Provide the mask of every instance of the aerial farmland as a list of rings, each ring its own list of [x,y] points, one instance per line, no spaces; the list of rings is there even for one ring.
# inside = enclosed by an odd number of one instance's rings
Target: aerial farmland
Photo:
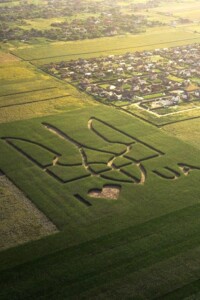
[[[57,300],[80,299],[187,300],[200,299],[200,88],[200,0],[106,0],[0,0],[0,253],[0,300]]]

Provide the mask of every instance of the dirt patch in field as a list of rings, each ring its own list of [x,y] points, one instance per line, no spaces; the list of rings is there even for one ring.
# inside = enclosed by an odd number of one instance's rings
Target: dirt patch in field
[[[41,212],[35,206],[6,176],[1,174],[0,179],[0,242],[0,251],[21,244],[25,243],[32,240],[36,240],[48,235],[58,232],[56,226]]]
[[[102,190],[96,189],[90,190],[88,194],[90,197],[97,198],[101,198],[117,200],[120,194],[121,189],[122,188],[118,186],[106,185],[108,186],[104,186]]]
[[[0,52],[0,61],[2,64],[5,63],[10,63],[14,62],[19,61],[19,59],[13,55],[12,55],[9,53]]]

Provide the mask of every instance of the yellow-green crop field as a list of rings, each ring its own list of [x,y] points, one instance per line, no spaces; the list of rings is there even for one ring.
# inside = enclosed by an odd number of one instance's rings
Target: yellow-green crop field
[[[21,61],[15,61],[14,57],[14,61],[4,62],[4,63],[0,65],[0,81],[1,87],[5,84],[12,83],[10,84],[20,83],[20,85],[22,81],[24,83],[28,82],[31,82],[37,79],[39,80],[43,80],[44,82],[49,79],[49,76],[45,74],[42,74],[28,63]]]
[[[183,18],[186,18],[191,20],[192,21],[199,21],[200,12],[200,8],[198,9],[191,10],[188,12],[189,11],[178,12],[173,15]]]
[[[22,61],[10,54],[1,52],[0,55],[1,60],[0,71],[0,83],[1,87],[0,92],[0,123],[10,122],[11,121],[36,117],[43,115],[53,114],[68,110],[80,108],[89,104],[94,106],[96,103],[92,101],[90,97],[86,97],[86,95],[79,92],[72,86],[63,83],[37,69],[29,63]]]

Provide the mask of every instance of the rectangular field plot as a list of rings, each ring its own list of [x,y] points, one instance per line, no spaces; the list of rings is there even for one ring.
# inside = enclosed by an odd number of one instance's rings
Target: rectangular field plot
[[[91,101],[88,96],[86,101],[86,96],[80,96],[80,94],[74,87],[62,83],[37,69],[29,63],[19,61],[13,56],[3,53],[2,58],[3,62],[0,67],[0,122],[3,123],[21,119],[25,119],[62,112],[63,111],[77,109],[83,106],[87,106]]]
[[[57,87],[51,87],[45,89],[29,91],[23,93],[12,95],[10,95],[0,96],[0,108],[4,107],[8,107],[16,105],[21,105],[35,102],[39,102],[46,101],[58,98],[69,96],[66,91],[58,89]]]
[[[55,83],[53,85],[53,82],[51,80],[47,81],[49,80],[43,81],[45,80],[40,80],[39,78],[32,81],[23,82],[23,84],[18,83],[20,82],[15,82],[17,83],[10,81],[7,77],[7,81],[1,84],[0,97],[9,96],[9,95],[12,96],[17,94],[21,94],[29,92],[41,90],[45,88],[50,88],[54,87]]]
[[[177,137],[186,142],[194,146],[199,149],[200,149],[200,141],[199,137],[200,127],[200,121],[198,117],[197,119],[193,119],[184,121],[185,122],[180,122],[169,125],[163,127],[163,131],[164,130],[170,133],[170,132]]]
[[[0,68],[0,85],[1,83],[0,97],[8,95],[13,96],[19,93],[41,90],[46,88],[55,87],[56,84],[52,82],[54,82],[50,77],[42,73],[37,70],[32,66],[30,64],[19,61],[16,61],[12,63],[7,62],[2,64]]]
[[[51,223],[33,204],[7,177],[1,174],[0,179],[0,196],[1,202],[0,206],[1,210],[1,216],[0,229],[1,233],[0,246],[0,251],[17,245],[22,244],[31,240],[36,240],[48,235],[58,232],[56,226]]]

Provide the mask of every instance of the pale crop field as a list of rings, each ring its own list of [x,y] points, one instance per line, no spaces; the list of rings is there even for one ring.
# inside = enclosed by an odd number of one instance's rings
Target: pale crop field
[[[6,176],[0,175],[0,206],[2,217],[0,225],[1,236],[0,243],[0,251],[4,250],[8,248],[16,246],[30,241],[39,239],[43,237],[57,232],[56,226],[53,225],[33,204],[17,187],[13,185],[11,181],[6,178]]]
[[[72,110],[89,105],[97,105],[90,97],[85,94],[81,93],[72,86],[68,84],[63,83],[58,80],[39,70],[27,62],[21,61],[10,54],[1,54],[3,64],[0,65],[0,123],[10,122],[16,120],[27,119],[44,115],[48,115],[60,113],[64,111]]]
[[[199,8],[192,10],[194,9],[187,11],[181,11],[174,14],[176,16],[183,18],[190,19],[192,21],[199,21],[200,19],[200,5]]]
[[[40,73],[33,67],[29,64],[25,62],[20,61],[16,61],[14,60],[11,64],[10,60],[7,64],[6,62],[0,65],[0,82],[1,86],[8,83],[12,83],[13,84],[18,83],[20,84],[25,82],[32,81],[31,82],[37,79],[42,80],[44,81],[49,79],[49,76],[45,74]]]
[[[81,107],[95,106],[99,105],[90,98],[85,96],[86,95],[81,95],[81,97],[71,96],[64,97],[53,99],[48,101],[44,101],[32,103],[28,103],[25,105],[15,105],[8,107],[0,108],[0,123],[6,123],[14,121],[34,118],[62,113],[66,111],[70,111],[75,110],[79,111]]]

